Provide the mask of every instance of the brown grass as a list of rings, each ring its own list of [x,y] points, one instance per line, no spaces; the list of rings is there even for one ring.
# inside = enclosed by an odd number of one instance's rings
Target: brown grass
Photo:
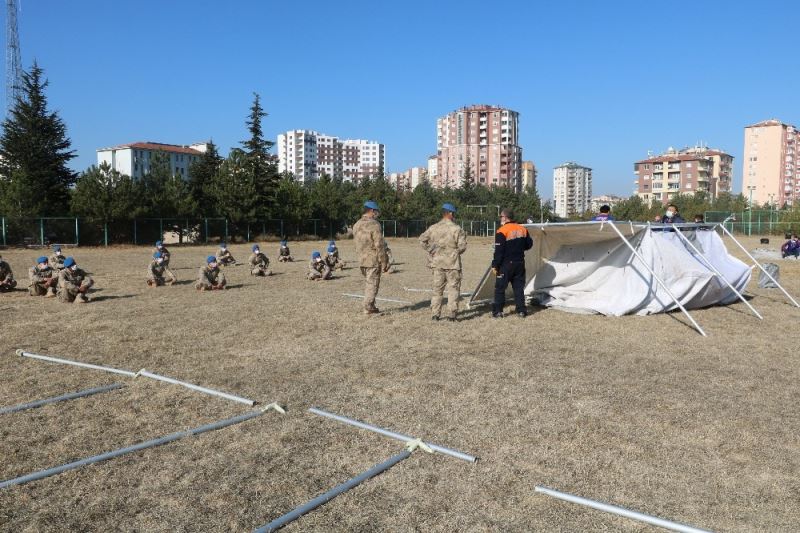
[[[252,279],[244,266],[226,269],[232,290],[200,294],[187,285],[147,289],[143,278],[149,248],[70,249],[96,279],[96,301],[83,307],[30,296],[21,291],[0,296],[0,405],[5,406],[117,381],[128,384],[122,390],[0,417],[0,480],[248,411],[247,407],[169,385],[18,358],[16,348],[135,370],[141,368],[290,408],[285,417],[272,412],[242,424],[23,485],[0,491],[0,529],[7,531],[242,531],[259,526],[399,451],[400,443],[305,413],[313,405],[482,457],[477,465],[422,452],[302,519],[286,530],[499,531],[640,531],[641,524],[535,494],[532,487],[540,484],[709,529],[791,531],[800,523],[800,418],[797,413],[799,309],[788,306],[778,291],[749,288],[765,321],[754,319],[742,304],[693,312],[710,337],[696,335],[680,314],[614,318],[539,311],[527,319],[490,320],[484,310],[466,312],[460,323],[430,323],[426,293],[405,292],[402,287],[429,287],[429,274],[415,240],[390,242],[400,272],[384,278],[380,296],[416,302],[411,306],[383,303],[383,317],[361,316],[361,301],[340,296],[363,288],[359,270],[349,268],[328,283],[305,281],[306,257],[326,243],[295,243],[291,250],[299,262],[273,265],[276,277]],[[463,290],[471,291],[487,265],[490,248],[487,240],[470,239]],[[183,282],[191,281],[210,248],[174,248],[172,265]],[[791,293],[800,296],[800,262],[782,262],[782,280]],[[7,250],[3,254],[21,278],[38,251]],[[353,259],[353,241],[340,242],[343,258]],[[246,259],[248,247],[231,247],[238,259]]]

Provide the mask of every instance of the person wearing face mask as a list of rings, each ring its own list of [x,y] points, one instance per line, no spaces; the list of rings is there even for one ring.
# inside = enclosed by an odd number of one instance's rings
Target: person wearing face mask
[[[292,256],[288,245],[288,241],[284,239],[280,241],[280,245],[278,259],[279,262],[292,262],[294,261]]]
[[[227,248],[226,242],[221,242],[218,250],[216,254],[216,260],[217,264],[224,266],[235,265],[236,263],[234,258],[231,253]]]
[[[272,272],[269,268],[269,258],[260,249],[259,244],[254,244],[252,247],[252,253],[248,260],[252,276],[271,276]]]
[[[661,223],[671,224],[674,223],[676,224],[685,222],[683,218],[679,215],[677,206],[673,204],[668,204],[665,214],[661,219]]]
[[[65,256],[63,255],[62,250],[60,245],[53,245],[53,253],[49,259],[49,266],[57,272],[64,268],[63,264],[65,260]]]
[[[362,275],[365,279],[364,305],[363,310],[364,314],[371,315],[381,313],[375,304],[375,300],[380,286],[381,274],[389,270],[390,264],[386,249],[387,248],[381,225],[378,220],[380,209],[376,202],[369,200],[364,203],[363,216],[353,225],[353,234]]]
[[[307,277],[308,280],[318,281],[323,280],[328,280],[332,278],[332,273],[330,268],[327,263],[322,257],[319,251],[313,251],[312,254]]]
[[[219,290],[224,290],[226,286],[226,278],[220,271],[218,267],[217,259],[214,255],[209,255],[206,260],[206,265],[199,269],[198,280],[195,284],[195,288],[200,291]]]
[[[327,250],[327,253],[325,257],[325,262],[327,263],[331,270],[343,270],[345,266],[345,262],[340,258],[339,253],[338,247],[336,246],[335,241],[331,240],[329,243]]]
[[[47,256],[40,256],[37,260],[37,264],[29,269],[29,294],[32,296],[45,296],[49,298],[56,296],[56,286],[58,279],[58,273],[50,267]]]
[[[176,278],[172,272],[166,267],[166,260],[162,252],[156,251],[153,255],[147,271],[147,285],[150,287],[155,287],[165,285],[165,284],[172,285],[176,282]]]
[[[792,234],[790,239],[785,243],[782,246],[781,250],[782,254],[782,258],[793,257],[796,259],[800,259],[800,240],[798,240],[798,236],[796,234]]]
[[[85,303],[89,301],[87,294],[89,290],[94,284],[93,280],[83,270],[79,268],[73,257],[67,257],[64,262],[64,267],[59,273],[57,294],[60,301],[66,303]]]

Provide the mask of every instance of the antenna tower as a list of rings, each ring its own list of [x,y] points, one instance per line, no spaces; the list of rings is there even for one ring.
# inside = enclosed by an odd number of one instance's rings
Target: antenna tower
[[[6,116],[15,104],[20,89],[21,67],[21,58],[18,29],[18,0],[7,0],[7,20],[6,35],[7,39],[6,56]]]

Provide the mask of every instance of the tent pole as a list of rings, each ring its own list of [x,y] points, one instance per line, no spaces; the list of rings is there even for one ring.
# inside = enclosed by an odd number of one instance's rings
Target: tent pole
[[[729,288],[733,291],[742,302],[746,304],[751,311],[760,319],[763,320],[763,318],[747,300],[743,296],[722,274],[691,242],[682,232],[678,231],[674,224],[672,225],[676,232],[683,241],[690,246],[693,251],[697,254],[710,269],[714,271],[717,276],[727,284]]]
[[[724,225],[720,225],[720,226],[724,233],[728,235],[738,246],[771,281],[776,284],[786,296],[796,307],[800,307],[800,305],[778,282],[746,249],[733,235]]]
[[[609,224],[611,226],[620,238],[638,259],[654,278],[657,282],[667,293],[690,321],[698,332],[703,336],[707,336],[703,330],[665,284],[657,275],[625,237],[624,237],[615,224]]]

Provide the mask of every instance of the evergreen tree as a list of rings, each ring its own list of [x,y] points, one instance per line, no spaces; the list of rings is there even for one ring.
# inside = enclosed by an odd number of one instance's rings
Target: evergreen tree
[[[213,215],[213,201],[209,195],[209,188],[214,177],[218,171],[224,159],[219,154],[216,146],[213,141],[209,141],[207,150],[200,158],[200,159],[191,165],[189,173],[190,177],[188,184],[192,196],[197,203],[199,215],[208,216]]]
[[[99,167],[93,165],[78,177],[71,199],[72,212],[76,215],[85,217],[97,221],[107,222],[117,219],[131,219],[142,214],[142,203],[139,184],[129,176],[120,173],[112,168],[104,161]]]
[[[275,143],[264,138],[262,127],[262,119],[267,116],[260,102],[260,97],[259,93],[254,93],[254,99],[246,125],[250,135],[249,139],[241,142],[246,158],[247,167],[252,176],[258,198],[258,210],[260,215],[267,216],[274,203],[274,194],[278,179],[277,168],[269,151]]]
[[[465,162],[464,169],[462,175],[462,179],[461,188],[466,190],[470,189],[475,186],[476,182],[475,181],[474,171],[472,165],[471,157],[468,153]]]
[[[64,123],[57,113],[49,111],[45,91],[49,83],[44,77],[43,71],[35,62],[31,70],[22,74],[21,94],[14,103],[9,116],[3,123],[3,132],[0,138],[0,208],[5,214],[15,216],[62,215],[67,213],[71,186],[76,182],[77,174],[68,168],[69,161],[75,157]]]
[[[311,204],[308,191],[301,183],[297,182],[291,174],[287,172],[279,179],[276,189],[276,215],[285,221],[295,225],[299,228],[300,223],[311,216]]]
[[[215,213],[228,219],[237,224],[255,220],[257,213],[258,205],[257,190],[247,155],[241,149],[233,149],[229,156],[221,165],[219,170],[214,176],[209,188],[210,196],[213,202]]]
[[[154,152],[151,158],[149,167],[147,171],[141,178],[139,182],[142,193],[142,204],[148,215],[158,217],[168,217],[173,215],[171,203],[167,192],[168,182],[172,179],[172,174],[170,166],[169,156],[163,152]]]

